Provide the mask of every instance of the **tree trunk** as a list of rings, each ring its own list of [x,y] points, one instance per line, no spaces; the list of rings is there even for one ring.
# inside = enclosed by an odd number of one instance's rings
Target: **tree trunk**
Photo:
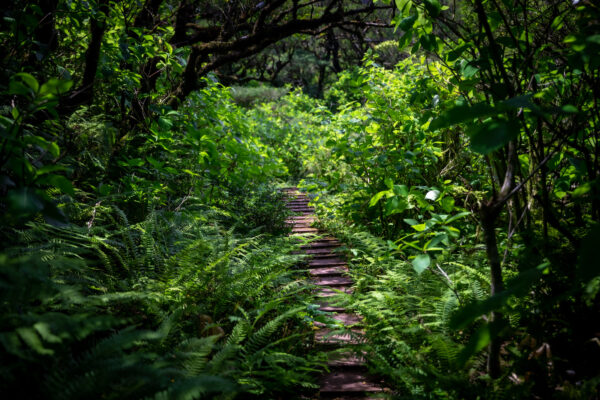
[[[81,85],[76,89],[62,102],[61,107],[64,111],[66,109],[72,111],[78,106],[91,103],[93,99],[95,78],[98,67],[103,36],[106,30],[106,20],[109,10],[109,0],[99,0],[99,16],[90,19],[90,41],[85,54],[85,66]]]
[[[488,261],[490,265],[491,279],[491,297],[504,290],[501,262],[497,244],[497,240],[495,232],[495,226],[496,220],[499,214],[499,210],[494,199],[488,203],[483,205],[480,211],[482,228],[484,233],[484,237]],[[491,378],[497,378],[500,374],[500,338],[493,334],[492,336],[488,351],[487,367],[487,371]],[[502,319],[501,313],[497,312],[492,312],[490,316],[490,325],[498,325]]]

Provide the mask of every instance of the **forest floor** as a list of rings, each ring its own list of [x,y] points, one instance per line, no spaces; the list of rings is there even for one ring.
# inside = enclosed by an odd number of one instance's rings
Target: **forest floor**
[[[375,398],[385,394],[385,388],[381,381],[367,373],[368,355],[356,347],[365,340],[361,316],[347,311],[346,307],[337,296],[342,293],[352,294],[353,281],[348,276],[348,263],[343,250],[343,245],[337,238],[329,236],[313,226],[316,216],[314,208],[309,205],[309,198],[294,187],[284,189],[288,209],[295,214],[287,220],[291,227],[291,235],[299,235],[313,239],[301,249],[309,256],[308,267],[311,280],[318,288],[315,294],[315,303],[319,305],[319,311],[330,313],[332,319],[331,324],[317,323],[314,340],[316,347],[327,352],[329,372],[322,376],[319,383],[319,398]]]

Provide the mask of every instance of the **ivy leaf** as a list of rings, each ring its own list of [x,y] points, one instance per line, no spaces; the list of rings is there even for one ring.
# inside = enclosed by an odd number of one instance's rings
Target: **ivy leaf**
[[[429,255],[427,254],[422,254],[415,257],[412,262],[413,268],[418,274],[420,274],[426,269],[429,267],[431,260]]]

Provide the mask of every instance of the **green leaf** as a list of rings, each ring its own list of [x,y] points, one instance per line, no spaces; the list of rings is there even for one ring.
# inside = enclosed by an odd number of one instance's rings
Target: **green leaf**
[[[429,34],[421,36],[420,41],[421,44],[424,49],[428,51],[436,51],[438,47],[437,44],[436,36],[432,34]]]
[[[462,218],[471,214],[471,212],[465,211],[463,212],[461,212],[449,218],[445,221],[445,224],[448,224],[458,219]]]
[[[41,86],[40,95],[52,95],[56,96],[64,94],[69,91],[73,84],[73,80],[63,80],[52,78],[45,83]]]
[[[469,341],[465,347],[461,352],[458,357],[458,361],[460,365],[464,365],[470,357],[484,348],[490,343],[492,337],[489,324],[486,323],[482,326],[470,337]]]
[[[427,229],[427,225],[424,223],[420,224],[418,224],[410,226],[412,227],[412,228],[419,232],[421,232]]]
[[[396,7],[397,7],[400,12],[405,13],[405,8],[408,4],[408,8],[410,11],[410,7],[412,6],[412,1],[410,0],[395,0]]]
[[[372,207],[376,205],[382,197],[389,193],[389,191],[381,191],[371,198],[371,199],[369,203],[369,207]]]
[[[561,110],[566,113],[577,113],[578,111],[578,109],[574,106],[570,104],[568,104],[561,107]]]
[[[583,196],[588,193],[592,190],[593,186],[591,182],[587,182],[583,184],[574,189],[572,193],[573,197],[579,197]]]
[[[412,33],[413,32],[409,30],[403,35],[402,35],[398,41],[398,45],[399,49],[400,50],[404,49],[411,41],[413,36]]]
[[[386,216],[387,216],[403,212],[408,208],[408,202],[403,198],[396,196],[389,198],[386,202],[385,206],[386,212]]]
[[[409,193],[408,187],[405,185],[394,185],[393,187],[393,191],[395,195],[403,197],[407,197]]]
[[[44,138],[40,136],[34,135],[28,135],[23,138],[23,143],[37,146],[48,151],[53,157],[58,157],[60,153],[60,149],[58,145],[54,142],[50,142]]]
[[[419,274],[420,274],[426,269],[429,267],[431,260],[429,255],[427,254],[423,254],[416,256],[412,261],[413,269]]]
[[[469,79],[476,75],[479,71],[479,68],[473,64],[469,62],[464,64],[462,68],[462,72],[463,76],[467,79]]]
[[[457,106],[445,112],[430,124],[430,129],[434,130],[455,125],[461,122],[473,120],[473,119],[497,114],[500,111],[486,103],[483,102],[477,103],[472,106],[466,104]]]
[[[135,158],[127,160],[127,165],[134,167],[139,167],[144,165],[146,163],[140,158]]]
[[[438,0],[424,0],[423,4],[424,4],[425,8],[430,15],[434,18],[435,18],[440,14],[441,10],[441,5]]]
[[[408,17],[401,19],[397,25],[397,27],[401,29],[402,31],[407,32],[412,28],[414,24],[417,19],[417,16],[418,15],[414,14]]]
[[[443,210],[448,213],[452,211],[454,207],[455,201],[452,197],[448,196],[445,196],[441,201],[441,205]]]
[[[450,63],[458,59],[462,54],[465,50],[469,48],[469,44],[465,44],[463,45],[458,47],[452,51],[448,53],[447,59]]]
[[[39,84],[35,77],[34,77],[30,74],[21,72],[14,75],[13,74],[13,79],[16,78],[20,79],[26,85],[33,90],[33,92],[37,93],[39,89]]]
[[[385,178],[384,182],[388,189],[392,190],[394,185],[393,181],[392,179],[388,177],[389,178]]]
[[[39,184],[44,184],[48,185],[53,186],[60,189],[64,193],[74,196],[74,189],[71,182],[65,177],[61,175],[51,174],[50,175],[46,175],[42,178],[36,181]]]
[[[46,166],[39,168],[36,172],[36,176],[41,176],[48,173],[59,171],[64,171],[68,169],[64,166],[58,165],[46,165]]]
[[[513,120],[509,121],[498,121],[490,120],[475,129],[470,135],[471,139],[470,143],[473,150],[481,154],[488,154],[506,145],[509,141],[513,140],[519,135],[520,129],[518,122]]]
[[[54,353],[52,350],[44,348],[44,347],[38,335],[34,329],[27,327],[21,327],[16,329],[16,331],[20,337],[23,341],[25,343],[32,349],[38,353],[44,355],[50,355]]]

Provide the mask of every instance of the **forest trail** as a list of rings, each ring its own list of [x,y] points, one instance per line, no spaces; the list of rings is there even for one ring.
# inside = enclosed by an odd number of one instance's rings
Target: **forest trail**
[[[366,367],[367,360],[365,355],[352,348],[357,345],[364,339],[364,332],[361,327],[362,320],[360,316],[349,312],[335,301],[338,292],[351,293],[353,281],[347,276],[348,265],[344,255],[337,251],[342,245],[336,238],[328,236],[313,226],[316,217],[314,208],[309,205],[309,198],[294,187],[283,189],[287,199],[286,206],[295,214],[287,222],[292,226],[291,235],[316,236],[315,240],[302,247],[304,252],[311,256],[308,265],[311,278],[318,287],[315,302],[320,305],[319,310],[330,313],[337,326],[327,326],[317,323],[318,329],[315,334],[315,344],[328,351],[330,372],[323,375],[320,380],[319,398],[332,398],[336,399],[353,398],[368,398],[384,390],[380,382],[367,374]]]

